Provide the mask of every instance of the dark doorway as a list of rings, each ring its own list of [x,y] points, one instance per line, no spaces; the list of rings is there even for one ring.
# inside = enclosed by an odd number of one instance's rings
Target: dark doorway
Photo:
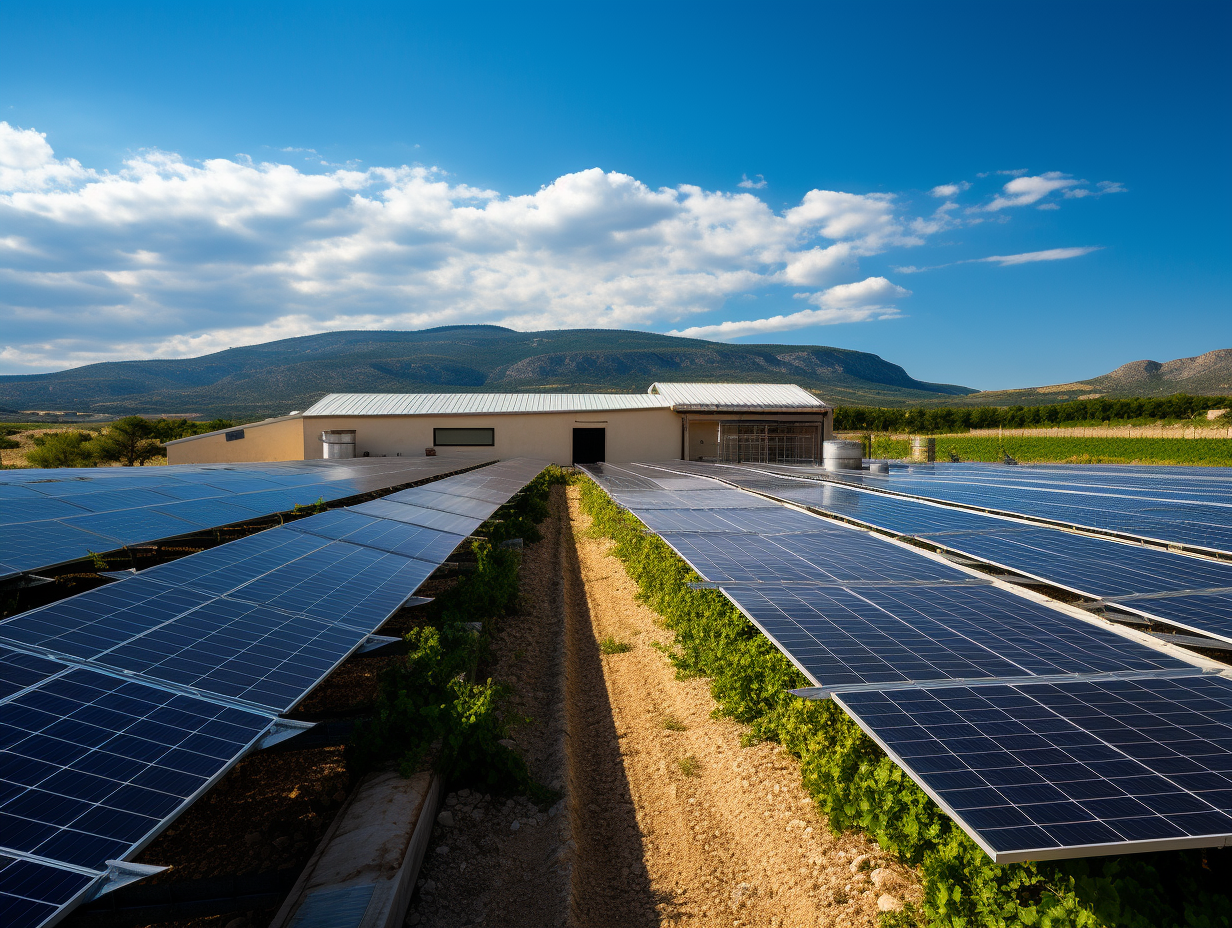
[[[601,462],[605,460],[605,428],[573,428],[573,465]]]

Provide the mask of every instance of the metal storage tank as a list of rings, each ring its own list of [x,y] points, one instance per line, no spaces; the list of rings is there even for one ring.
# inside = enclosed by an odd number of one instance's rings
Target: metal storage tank
[[[823,465],[826,470],[834,471],[841,470],[861,470],[863,458],[863,447],[861,442],[845,440],[828,440],[823,443]]]
[[[912,460],[920,462],[934,462],[936,442],[935,438],[916,437],[912,439]]]
[[[327,459],[349,459],[355,457],[355,430],[324,430],[321,434],[323,457]]]

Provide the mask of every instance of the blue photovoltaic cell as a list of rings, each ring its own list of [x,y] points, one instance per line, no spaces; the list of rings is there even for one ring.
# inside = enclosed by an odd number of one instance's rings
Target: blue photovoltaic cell
[[[238,505],[230,499],[214,499],[207,498],[183,501],[164,507],[156,507],[153,511],[175,516],[197,527],[212,528],[252,520],[260,511]]]
[[[1210,594],[1168,597],[1156,599],[1132,600],[1117,604],[1122,607],[1188,629],[1228,641],[1232,641],[1232,593]]]
[[[780,504],[748,493],[721,488],[675,492],[671,491],[635,491],[629,492],[613,491],[612,495],[622,505],[636,511],[655,509],[712,509],[716,510],[782,508]]]
[[[73,871],[11,857],[0,854],[0,924],[8,928],[39,928],[90,887],[96,878]]]
[[[225,594],[260,576],[330,544],[328,539],[290,530],[285,526],[262,532],[183,558],[148,569],[142,573],[142,577],[169,585],[219,595]]]
[[[31,570],[64,560],[64,551],[79,551],[83,554],[89,551],[105,551],[121,546],[118,539],[86,531],[55,521],[38,523],[38,530],[22,531],[13,526],[0,532],[0,562],[10,565],[19,571]]]
[[[111,512],[170,503],[174,502],[173,498],[153,488],[127,488],[103,490],[86,494],[75,495],[71,497],[72,504],[92,513]]]
[[[120,859],[158,830],[166,820],[237,759],[270,726],[268,717],[78,668],[0,704],[0,832],[11,849],[101,871],[108,859]]]
[[[464,536],[442,532],[392,520],[375,518],[345,510],[337,510],[287,524],[286,528],[347,542],[353,544],[427,561],[435,565],[442,563],[465,540]]]
[[[0,701],[21,690],[39,683],[64,669],[64,665],[46,659],[0,647]]]
[[[436,565],[342,542],[333,542],[320,549],[283,565],[231,591],[228,595],[234,599],[267,604],[279,609],[335,623],[373,631],[391,615],[435,569]]]
[[[834,698],[999,862],[1069,857],[1224,844],[1232,828],[1232,681],[1216,675],[1180,678],[1000,685],[842,693]]]
[[[485,521],[498,507],[497,504],[481,499],[470,498],[432,490],[427,488],[412,488],[385,497],[391,501],[470,517]]]
[[[769,536],[729,533],[665,532],[660,536],[707,581],[755,581],[946,580],[963,581],[971,579],[969,574],[898,547],[868,534],[855,532],[840,526],[828,527],[818,519],[819,532]]]
[[[379,518],[389,519],[468,537],[484,520],[396,502],[384,499],[349,507],[350,511]]]
[[[56,519],[71,516],[81,516],[87,511],[63,500],[44,497],[37,499],[0,499],[0,525],[14,525],[42,520]]]
[[[180,479],[173,483],[159,484],[158,492],[175,500],[185,501],[192,500],[229,498],[232,494],[220,488],[203,484],[186,482]]]
[[[654,532],[729,532],[759,534],[774,534],[804,532],[815,532],[824,522],[817,517],[784,507],[779,506],[769,509],[754,509],[717,512],[709,510],[639,509],[633,513]]]
[[[72,520],[72,526],[115,538],[123,545],[135,544],[152,539],[167,538],[198,531],[198,525],[152,509],[137,509],[133,510],[91,514],[77,517]]]
[[[837,589],[766,583],[755,587],[735,586],[723,590],[819,687],[1057,674],[1188,669],[1191,665],[1113,632],[990,586],[893,587]]]
[[[141,674],[144,678],[192,687],[203,692],[241,700],[285,713],[366,638],[366,633],[331,622],[288,613],[255,603],[220,597],[94,658],[96,664]]]
[[[138,575],[121,582],[107,585],[7,619],[0,623],[0,638],[14,645],[39,648],[81,659],[90,659],[130,639],[208,602],[211,594],[168,586],[143,575]]]

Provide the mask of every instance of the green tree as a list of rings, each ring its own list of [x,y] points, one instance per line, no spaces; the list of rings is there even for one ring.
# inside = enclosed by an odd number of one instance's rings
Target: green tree
[[[98,456],[102,461],[116,462],[126,466],[142,465],[153,458],[165,454],[154,434],[154,428],[148,420],[140,416],[130,416],[114,421],[96,442]]]
[[[34,438],[35,447],[28,452],[26,456],[28,463],[33,466],[43,468],[90,467],[98,465],[94,437],[90,432],[66,431],[51,432]]]

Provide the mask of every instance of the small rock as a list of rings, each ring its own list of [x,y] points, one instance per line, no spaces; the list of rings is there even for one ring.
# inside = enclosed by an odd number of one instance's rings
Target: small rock
[[[436,883],[432,880],[427,880],[423,885],[423,890],[428,893],[433,893],[436,889]]]
[[[498,740],[498,744],[512,751],[516,750],[517,746],[514,740],[506,738]]]
[[[520,822],[518,820],[514,820],[510,826],[510,831],[515,832],[519,830],[521,826]]]
[[[554,817],[562,813],[565,808],[565,800],[561,799],[549,809],[548,813],[549,817]]]
[[[224,928],[248,928],[250,921],[246,916],[241,916],[229,921]]]
[[[877,903],[879,911],[886,912],[899,911],[902,907],[902,903],[892,895],[888,894],[883,894],[878,898]]]
[[[246,845],[251,847],[259,844],[261,840],[261,836],[259,832],[251,832],[245,836],[244,840]]]
[[[347,793],[343,790],[338,790],[333,796],[333,800],[338,803],[341,803],[345,801],[347,797]]]
[[[853,873],[858,871],[870,860],[870,855],[862,854],[854,858],[850,865],[850,868]]]
[[[274,846],[280,849],[285,849],[290,843],[290,837],[282,836],[273,841]]]
[[[874,886],[880,888],[885,884],[891,881],[893,876],[892,872],[884,868],[877,868],[871,872],[870,877]]]
[[[459,798],[465,799],[470,797],[471,793],[470,789],[463,789],[459,790],[457,794]]]
[[[452,813],[446,810],[439,813],[437,817],[437,822],[442,826],[446,828],[452,828],[454,825],[454,819]]]
[[[439,845],[435,850],[435,854],[446,855],[450,853],[450,847],[447,845]]]

